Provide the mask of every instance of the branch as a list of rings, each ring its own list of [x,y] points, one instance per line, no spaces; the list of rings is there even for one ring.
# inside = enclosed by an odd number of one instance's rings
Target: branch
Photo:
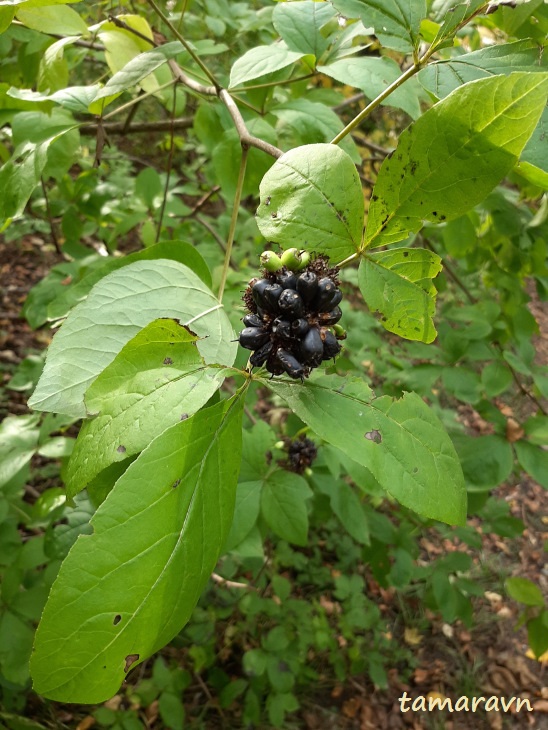
[[[254,147],[263,151],[275,158],[281,157],[283,151],[271,144],[251,135],[246,127],[245,122],[236,104],[227,90],[221,89],[218,94],[220,99],[225,105],[231,116],[239,136],[243,148],[248,147]]]
[[[193,126],[193,119],[189,117],[172,120],[164,120],[153,122],[133,122],[128,125],[124,122],[106,122],[101,125],[94,123],[85,124],[80,127],[80,132],[85,135],[95,135],[100,125],[107,134],[122,134],[122,135],[134,133],[157,132],[169,131],[172,129],[187,129]]]
[[[190,89],[204,95],[217,95],[217,88],[214,86],[206,86],[196,81],[187,75],[180,67],[175,60],[171,59],[168,64],[175,78]]]
[[[213,84],[216,90],[220,88],[214,76],[193,49],[187,42],[176,27],[174,26],[153,0],[147,0],[148,3],[180,42],[181,42],[185,49]]]

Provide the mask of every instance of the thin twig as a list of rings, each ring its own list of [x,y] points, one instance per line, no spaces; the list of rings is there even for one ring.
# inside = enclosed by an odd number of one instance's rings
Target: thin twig
[[[219,245],[223,252],[226,253],[226,248],[225,244],[223,240],[217,232],[206,219],[202,218],[200,215],[195,215],[194,220],[201,224],[214,238]]]
[[[231,219],[228,237],[226,247],[225,257],[221,277],[218,294],[218,298],[221,303],[230,265],[230,260],[235,233],[245,174],[247,161],[248,149],[242,142],[242,154],[234,199]]]
[[[214,86],[216,90],[220,89],[220,86],[212,73],[184,38],[176,27],[171,22],[158,6],[154,0],[147,0],[148,3],[180,42],[181,42],[185,49],[205,74]]]
[[[160,211],[156,236],[156,243],[160,240],[163,219],[166,206],[173,163],[173,159],[175,147],[174,142],[174,125],[173,125],[176,106],[176,98],[177,84],[175,84],[173,88],[173,107],[170,132],[170,146],[168,160],[167,172],[162,203]]]
[[[206,193],[199,199],[189,213],[185,217],[191,217],[195,215],[205,204],[213,195],[220,191],[221,187],[220,185],[215,185]]]
[[[111,14],[108,16],[108,20],[118,27],[122,29],[126,30],[136,36],[148,43],[156,47],[158,45],[154,39],[141,33],[141,32],[132,27],[119,18]]]
[[[343,111],[346,107],[365,99],[365,95],[362,91],[346,99],[342,102],[332,107],[332,111],[338,112]]]
[[[45,201],[46,211],[50,227],[51,235],[53,244],[58,255],[64,258],[64,257],[57,235],[49,202],[49,199],[46,186],[42,175],[40,178],[42,190],[44,195]]]
[[[106,49],[104,45],[88,41],[78,39],[73,42],[72,45],[85,48],[92,50],[100,51],[104,52]],[[44,33],[44,35],[60,40],[66,37],[60,34],[50,33]],[[23,23],[17,20],[13,20],[11,24],[21,27],[26,27]]]
[[[391,151],[385,148],[370,141],[360,134],[355,132],[352,135],[352,137],[357,144],[367,148],[371,151],[379,154],[383,158],[389,155]]]
[[[123,135],[136,133],[161,132],[170,131],[172,127],[175,130],[179,130],[191,128],[194,122],[193,118],[180,118],[172,121],[168,119],[155,122],[133,122],[126,127],[126,122],[107,122],[102,125],[105,132],[109,135],[115,135],[119,134]],[[94,135],[97,131],[99,125],[96,123],[89,123],[81,126],[79,130],[81,134],[88,135]]]
[[[176,78],[182,83],[190,89],[204,95],[213,96],[217,96],[217,88],[214,86],[206,86],[201,83],[196,81],[187,75],[180,67],[175,60],[172,59],[168,61],[169,67]]]
[[[226,579],[216,573],[212,573],[211,577],[213,581],[220,585],[229,588],[250,590],[256,591],[257,589],[253,586],[249,584],[232,581]]]
[[[134,117],[136,113],[143,95],[143,90],[141,89],[138,94],[138,96],[135,104],[131,107],[129,112],[123,125],[122,134],[126,134]],[[173,122],[173,119],[170,121]]]
[[[308,74],[301,76],[288,79],[282,82],[278,81],[267,82],[262,84],[248,85],[240,87],[235,87],[230,89],[230,93],[239,92],[245,92],[252,90],[272,87],[275,86],[285,85],[294,83],[314,77],[316,74],[313,72]]]
[[[225,105],[231,116],[239,136],[242,147],[249,146],[259,149],[276,158],[282,157],[283,151],[273,145],[251,135],[246,127],[245,122],[236,104],[226,89],[219,90],[219,97]]]

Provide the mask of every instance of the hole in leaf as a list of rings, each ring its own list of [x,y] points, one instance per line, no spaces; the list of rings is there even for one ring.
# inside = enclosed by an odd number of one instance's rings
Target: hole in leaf
[[[122,616],[118,614],[118,615],[115,616],[113,620],[113,625],[117,625],[121,620]]]
[[[117,448],[117,452],[121,453],[125,453],[126,451],[126,447],[122,445],[119,445]]]
[[[382,436],[379,430],[375,429],[371,431],[364,434],[365,438],[378,444],[382,442]]]
[[[130,654],[125,657],[125,661],[124,672],[128,672],[130,668],[135,662],[139,660],[139,654]]]

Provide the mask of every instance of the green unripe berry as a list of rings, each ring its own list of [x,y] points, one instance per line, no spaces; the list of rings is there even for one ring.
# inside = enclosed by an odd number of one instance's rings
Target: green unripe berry
[[[301,261],[298,249],[294,248],[289,248],[282,254],[281,259],[282,265],[286,267],[289,271],[295,271],[300,267]]]
[[[307,267],[310,262],[310,256],[309,252],[305,251],[301,251],[300,256],[301,262],[297,270],[301,270]]]
[[[266,271],[273,273],[277,272],[281,269],[283,265],[282,260],[277,254],[272,251],[264,251],[260,257],[260,261]]]
[[[342,340],[346,339],[347,335],[347,333],[345,329],[340,325],[336,323],[333,327],[333,330],[335,335],[338,340]]]

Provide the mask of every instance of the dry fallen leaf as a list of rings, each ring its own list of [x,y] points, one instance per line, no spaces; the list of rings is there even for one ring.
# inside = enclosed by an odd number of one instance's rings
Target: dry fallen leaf
[[[420,634],[417,628],[411,628],[407,627],[404,631],[404,639],[407,644],[411,646],[417,646],[422,642],[423,638]]]
[[[513,443],[521,439],[525,435],[525,431],[517,421],[513,418],[508,418],[506,425],[506,437],[509,442]]]
[[[530,648],[526,651],[525,656],[531,659],[535,660],[544,665],[548,664],[548,651],[544,652],[540,657],[536,657]]]
[[[89,715],[84,718],[84,719],[80,721],[76,727],[76,730],[89,730],[94,724],[95,726],[96,721],[94,717],[90,715]]]

